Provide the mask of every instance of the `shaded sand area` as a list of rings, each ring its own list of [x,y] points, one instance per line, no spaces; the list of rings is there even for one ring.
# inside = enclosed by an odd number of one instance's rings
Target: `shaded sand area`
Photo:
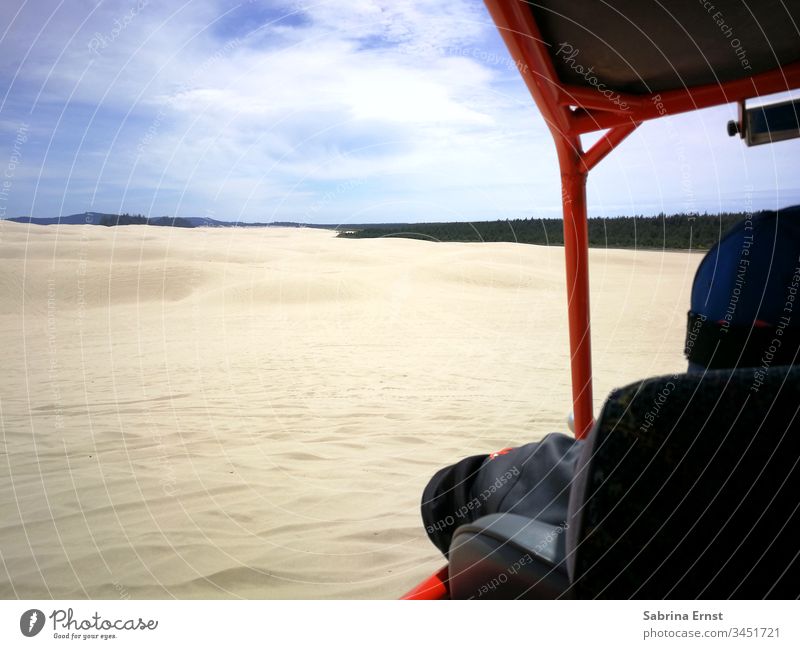
[[[0,331],[4,346],[0,385],[0,595],[4,598],[230,597],[291,598],[396,597],[444,562],[425,536],[417,508],[422,488],[435,469],[464,456],[535,440],[550,431],[562,430],[570,402],[562,249],[510,244],[442,244],[401,239],[337,240],[331,232],[309,229],[185,229],[148,227],[36,226],[0,222]],[[690,285],[700,254],[594,250],[591,255],[596,406],[613,387],[645,376],[679,370]]]

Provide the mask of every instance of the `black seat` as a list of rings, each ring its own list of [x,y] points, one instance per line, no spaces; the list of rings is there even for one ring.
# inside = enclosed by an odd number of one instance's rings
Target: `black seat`
[[[794,530],[800,529],[800,367],[774,367],[764,374],[753,368],[651,378],[615,391],[609,397],[580,457],[571,491],[569,515],[565,527],[557,528],[516,516],[497,514],[458,528],[450,550],[450,584],[453,597],[553,598],[557,597],[679,599],[708,598],[796,598],[800,593],[800,546]]]
[[[569,590],[566,561],[566,538],[564,526],[555,526],[514,514],[493,514],[481,518],[473,523],[462,525],[456,530],[450,548],[449,576],[451,595],[454,599],[504,599],[524,597],[532,599],[556,599]]]

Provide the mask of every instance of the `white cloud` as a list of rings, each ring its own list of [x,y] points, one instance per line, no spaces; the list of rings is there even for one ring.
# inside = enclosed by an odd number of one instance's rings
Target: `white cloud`
[[[51,149],[44,168],[74,166],[71,188],[83,187],[93,179],[97,197],[135,187],[186,188],[185,205],[189,209],[218,194],[243,203],[254,189],[260,201],[273,201],[283,192],[300,201],[314,200],[314,183],[370,178],[379,192],[381,177],[396,178],[435,170],[470,183],[466,161],[474,152],[474,142],[489,142],[500,117],[505,124],[530,110],[509,104],[498,111],[493,70],[458,53],[465,44],[479,42],[494,29],[480,5],[472,2],[441,3],[426,1],[395,3],[360,1],[247,7],[272,12],[254,28],[243,19],[238,33],[236,14],[220,18],[228,5],[192,2],[182,7],[151,2],[133,14],[127,3],[83,4],[68,11],[52,3],[38,13],[23,11],[14,38],[3,47],[14,51],[55,12],[25,61],[21,55],[7,58],[7,73],[15,64],[23,73],[14,91],[17,99],[39,98],[38,116],[54,123],[67,97],[73,97],[60,127],[77,131],[59,151]],[[253,218],[270,207],[251,200]],[[436,190],[417,182],[408,193]],[[284,14],[294,14],[288,23],[280,20]]]
[[[319,220],[347,220],[352,212],[376,213],[386,197],[402,198],[472,218],[557,213],[560,196],[554,149],[548,132],[481,3],[474,1],[411,0],[398,2],[371,0],[229,3],[206,0],[181,4],[150,1],[132,16],[134,2],[44,2],[26,4],[0,45],[0,74],[14,82],[0,116],[0,126],[11,133],[26,114],[34,134],[16,191],[33,168],[44,174],[39,210],[53,210],[51,195],[63,190],[64,209],[116,209],[122,199],[139,201],[121,207],[137,212],[152,204],[155,213],[200,213],[217,198],[233,216],[256,219],[307,214],[333,183],[353,185]],[[602,164],[591,187],[595,206],[653,202],[653,196],[681,196],[681,175],[663,155],[665,124],[650,125]],[[686,156],[711,160],[719,144],[706,137],[703,124],[694,123],[685,130]],[[704,181],[725,184],[739,158],[724,155],[719,170],[697,170]],[[421,208],[404,216],[410,220],[429,217]],[[0,15],[13,16],[17,8],[4,3]],[[405,218],[397,213],[377,220]]]

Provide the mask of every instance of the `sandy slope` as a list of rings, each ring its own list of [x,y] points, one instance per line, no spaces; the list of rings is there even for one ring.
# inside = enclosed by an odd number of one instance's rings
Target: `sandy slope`
[[[58,597],[395,597],[442,563],[419,523],[418,498],[434,469],[463,456],[537,439],[548,431],[563,430],[569,395],[562,249],[506,244],[442,244],[396,239],[345,241],[315,229],[193,230],[143,227],[31,226],[0,222],[0,332],[3,342],[0,411],[3,444],[0,471],[0,597]],[[689,288],[699,255],[599,250],[592,252],[597,405],[614,385],[684,367],[681,351]]]

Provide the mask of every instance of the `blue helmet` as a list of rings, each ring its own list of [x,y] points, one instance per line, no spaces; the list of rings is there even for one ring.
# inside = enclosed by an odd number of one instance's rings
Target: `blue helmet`
[[[800,344],[800,225],[800,205],[775,212],[754,213],[732,227],[707,253],[697,269],[692,288],[685,349],[690,371],[709,369],[797,364]]]

